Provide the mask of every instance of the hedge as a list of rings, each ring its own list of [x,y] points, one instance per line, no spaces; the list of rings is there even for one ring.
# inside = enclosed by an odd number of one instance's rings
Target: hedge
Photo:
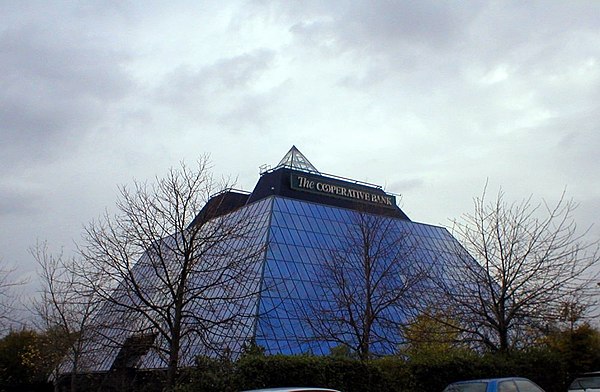
[[[555,354],[543,350],[539,351],[532,350],[509,355],[478,355],[471,353],[457,353],[437,358],[425,358],[410,361],[399,357],[389,357],[368,361],[363,361],[341,358],[304,355],[300,356],[246,356],[235,362],[199,358],[196,368],[190,370],[187,383],[176,388],[181,392],[233,392],[250,389],[284,386],[316,386],[337,389],[344,392],[396,392],[400,391],[423,392],[442,391],[447,384],[455,381],[467,379],[512,376],[520,376],[532,379],[548,392],[559,392],[565,391],[572,375],[568,374],[565,362]]]

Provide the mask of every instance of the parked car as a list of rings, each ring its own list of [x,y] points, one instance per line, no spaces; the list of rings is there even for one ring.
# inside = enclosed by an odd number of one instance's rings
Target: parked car
[[[600,371],[595,372],[585,373],[577,377],[570,385],[567,392],[600,392]]]
[[[539,386],[529,379],[518,377],[511,377],[507,378],[483,379],[456,382],[449,385],[444,389],[444,392],[545,392]]]
[[[244,391],[242,392],[341,392],[336,390],[324,388],[306,387],[280,387],[278,388],[273,388],[259,389]]]

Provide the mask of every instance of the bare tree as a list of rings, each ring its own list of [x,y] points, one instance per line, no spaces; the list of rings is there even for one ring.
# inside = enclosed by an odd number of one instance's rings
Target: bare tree
[[[546,203],[532,204],[531,197],[519,203],[509,203],[504,200],[504,193],[500,190],[496,200],[487,203],[484,190],[483,196],[474,200],[474,212],[463,216],[461,221],[454,221],[454,232],[468,253],[458,246],[455,254],[446,261],[446,279],[438,281],[444,295],[438,304],[450,307],[456,318],[461,321],[461,329],[464,336],[494,351],[507,351],[526,343],[547,329],[548,325],[564,317],[565,301],[576,297],[582,307],[592,303],[594,286],[597,279],[593,268],[599,262],[598,242],[586,242],[586,232],[579,232],[573,217],[577,205],[563,195],[554,206]]]
[[[364,212],[358,212],[337,243],[333,244],[323,255],[321,270],[317,277],[317,285],[322,292],[322,298],[312,303],[310,311],[306,319],[311,328],[315,339],[328,341],[347,348],[360,359],[368,359],[375,353],[388,353],[396,350],[400,341],[400,327],[410,319],[418,304],[420,295],[428,276],[426,264],[422,263],[417,256],[415,239],[399,226],[397,220]]]
[[[27,279],[22,279],[15,277],[16,269],[17,268],[0,265],[0,327],[7,329],[14,326],[16,322],[15,315],[20,307],[20,301],[18,293],[16,291],[17,288],[27,283]]]
[[[62,253],[55,255],[50,253],[46,242],[38,243],[31,248],[30,252],[38,264],[41,283],[41,298],[34,301],[34,309],[40,318],[45,335],[49,342],[45,348],[52,351],[46,355],[56,358],[52,376],[57,389],[61,374],[70,374],[70,391],[76,392],[76,381],[81,365],[81,360],[84,348],[89,339],[93,336],[91,323],[93,314],[99,306],[99,299],[95,291],[81,278],[82,274],[78,269],[81,265],[76,259],[64,257]]]
[[[223,198],[210,198],[218,190],[225,189],[226,185],[217,183],[209,173],[208,158],[201,158],[195,171],[182,164],[180,169],[171,169],[165,178],[157,178],[154,184],[135,182],[133,190],[122,186],[117,204],[117,214],[112,216],[107,213],[102,219],[87,226],[81,252],[89,266],[86,275],[88,282],[106,302],[97,317],[111,320],[109,329],[105,330],[105,337],[113,339],[122,346],[113,366],[118,362],[129,366],[150,348],[161,357],[168,370],[168,385],[175,385],[183,351],[191,346],[219,350],[228,350],[227,342],[248,329],[255,312],[250,305],[259,290],[260,267],[257,258],[264,253],[264,240],[261,236],[258,221],[244,209],[224,215],[215,214]],[[108,280],[114,282],[108,289],[104,283]],[[149,367],[161,367],[161,363],[153,363]],[[121,336],[128,336],[124,343]]]

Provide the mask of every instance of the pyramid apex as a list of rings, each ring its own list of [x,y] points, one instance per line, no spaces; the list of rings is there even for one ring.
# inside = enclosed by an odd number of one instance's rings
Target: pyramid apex
[[[274,169],[285,167],[297,170],[321,174],[310,162],[297,148],[294,144],[290,149],[284,156]]]

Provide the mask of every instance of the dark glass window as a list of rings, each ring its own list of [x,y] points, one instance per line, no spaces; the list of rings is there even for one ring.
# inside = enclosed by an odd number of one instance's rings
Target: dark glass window
[[[516,383],[519,392],[544,392],[542,389],[532,382],[528,380],[515,380],[515,385]],[[600,387],[600,384],[597,384],[596,387]]]

